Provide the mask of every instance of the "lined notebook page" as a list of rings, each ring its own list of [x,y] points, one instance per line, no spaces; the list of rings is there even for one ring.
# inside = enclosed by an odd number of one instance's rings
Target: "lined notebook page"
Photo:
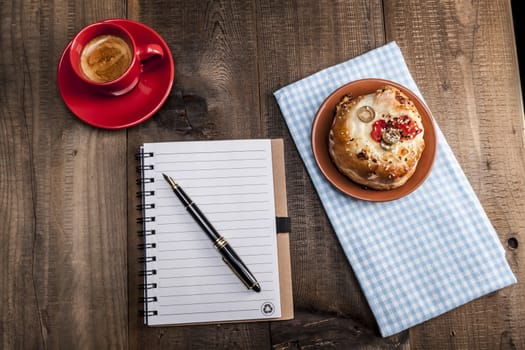
[[[157,301],[147,304],[147,310],[157,310],[157,315],[148,317],[148,325],[179,324],[277,318],[281,316],[275,214],[271,140],[228,140],[224,141],[198,141],[143,144],[143,151],[153,153],[153,157],[144,159],[144,164],[153,164],[153,169],[144,171],[144,178],[154,178],[154,182],[144,184],[144,191],[154,191],[154,195],[146,198],[146,202],[154,203],[156,207],[146,210],[145,217],[155,217],[155,221],[147,222],[147,229],[156,231],[155,235],[147,236],[146,243],[155,243],[155,248],[147,250],[147,256],[156,256],[156,261],[147,263],[147,269],[158,271],[155,275],[148,276],[147,283],[157,283],[157,288],[148,290],[147,297],[157,296]],[[178,183],[198,206],[221,235],[225,237],[260,283],[262,291],[258,293],[247,289],[223,261],[210,240],[186,210],[163,178],[162,173],[169,175]]]

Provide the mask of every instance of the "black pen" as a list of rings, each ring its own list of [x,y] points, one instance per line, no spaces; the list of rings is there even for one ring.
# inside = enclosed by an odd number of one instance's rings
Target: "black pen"
[[[221,236],[207,219],[197,206],[177,183],[169,176],[163,173],[162,175],[169,184],[176,195],[193,218],[212,241],[215,248],[219,251],[222,256],[222,260],[227,264],[234,273],[243,283],[248,288],[260,293],[261,289],[259,283],[226,240],[225,238]]]

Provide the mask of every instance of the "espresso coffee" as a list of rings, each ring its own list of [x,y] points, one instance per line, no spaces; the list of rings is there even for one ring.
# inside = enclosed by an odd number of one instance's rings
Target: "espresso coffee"
[[[133,55],[132,50],[128,43],[123,39],[117,36],[111,35],[101,35],[92,39],[86,44],[81,53],[80,65],[83,73],[88,79],[94,82],[101,83],[113,81],[123,75],[129,67],[131,63]]]

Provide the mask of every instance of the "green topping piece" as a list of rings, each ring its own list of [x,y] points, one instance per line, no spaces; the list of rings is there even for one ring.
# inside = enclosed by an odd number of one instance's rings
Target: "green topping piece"
[[[401,133],[399,129],[390,127],[388,127],[383,130],[382,135],[382,142],[388,145],[393,145],[399,141],[401,137]]]
[[[361,106],[356,112],[359,119],[363,122],[367,123],[372,121],[375,117],[375,112],[373,108],[369,106]]]

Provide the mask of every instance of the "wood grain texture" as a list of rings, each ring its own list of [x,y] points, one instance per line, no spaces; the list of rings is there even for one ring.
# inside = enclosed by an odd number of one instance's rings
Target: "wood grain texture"
[[[280,350],[303,349],[358,349],[362,350],[397,349],[408,349],[408,332],[404,332],[400,336],[384,339],[376,336],[376,332],[372,329],[365,327],[349,318],[337,314],[323,313],[315,313],[300,311],[295,314],[294,320],[284,322],[287,327],[272,327],[272,333],[273,349]],[[292,333],[290,329],[294,330]]]
[[[130,213],[134,212],[134,206],[138,202],[133,196],[136,190],[135,180],[136,176],[133,155],[143,142],[190,140],[255,138],[265,136],[259,119],[258,78],[257,71],[255,9],[251,2],[241,1],[204,1],[200,2],[184,1],[136,1],[129,4],[128,18],[139,20],[157,30],[170,47],[175,63],[175,83],[169,98],[158,114],[146,122],[130,130],[128,134],[128,191],[130,199]],[[137,276],[139,267],[136,263],[138,257],[135,218],[129,217],[129,300],[129,336],[131,348],[220,349],[266,349],[270,347],[269,323],[264,322],[174,327],[146,327],[137,315],[139,306],[136,302],[140,292],[136,287],[140,280]]]
[[[0,234],[0,349],[81,348],[100,349],[271,349],[352,349],[516,349],[525,348],[525,289],[521,282],[525,277],[525,221],[525,151],[523,110],[509,0],[349,1],[241,1],[92,0],[16,1],[0,0],[0,218],[4,224]],[[274,91],[319,70],[349,59],[391,40],[396,40],[416,81],[495,228],[519,283],[474,301],[395,336],[380,339],[375,320],[330,225],[272,95]],[[135,153],[142,142],[259,137],[282,137],[285,141],[288,204],[293,223],[291,246],[295,319],[291,321],[153,328],[142,326],[139,311],[137,230]],[[56,83],[56,67],[64,46],[83,26],[101,19],[127,16],[151,26],[167,41],[175,60],[175,84],[165,105],[152,119],[127,131],[106,131],[87,126],[72,115],[61,101]]]
[[[126,243],[126,183],[125,132],[108,133],[85,125],[68,112],[60,98],[56,84],[56,68],[61,53],[68,41],[84,25],[103,17],[124,16],[125,8],[121,4],[108,2],[101,4],[70,1],[40,2],[3,2],[0,7],[1,26],[0,37],[0,104],[1,196],[0,205],[4,227],[1,234],[2,283],[0,332],[1,336],[0,349],[70,348],[122,348],[127,346]]]
[[[32,138],[33,111],[36,103],[32,97],[31,84],[36,84],[34,73],[38,64],[25,49],[21,42],[23,35],[22,28],[29,32],[22,22],[23,12],[12,4],[0,7],[0,16],[2,20],[2,29],[5,25],[16,30],[0,30],[0,155],[0,217],[2,221],[0,256],[2,268],[0,302],[0,326],[1,348],[41,347],[45,342],[41,319],[41,310],[36,288],[34,255],[37,236],[36,228],[35,197],[35,188],[32,171],[34,166]],[[38,53],[31,50],[32,55]]]
[[[440,126],[494,226],[506,251],[506,256],[519,282],[524,276],[525,252],[520,244],[525,238],[525,224],[523,220],[525,209],[525,156],[521,94],[509,1],[427,1],[423,7],[418,1],[390,1],[385,1],[385,18],[387,38],[398,42],[414,77]],[[431,321],[410,330],[410,344],[413,349],[439,348],[502,349],[525,348],[525,287],[520,283],[465,305]]]

